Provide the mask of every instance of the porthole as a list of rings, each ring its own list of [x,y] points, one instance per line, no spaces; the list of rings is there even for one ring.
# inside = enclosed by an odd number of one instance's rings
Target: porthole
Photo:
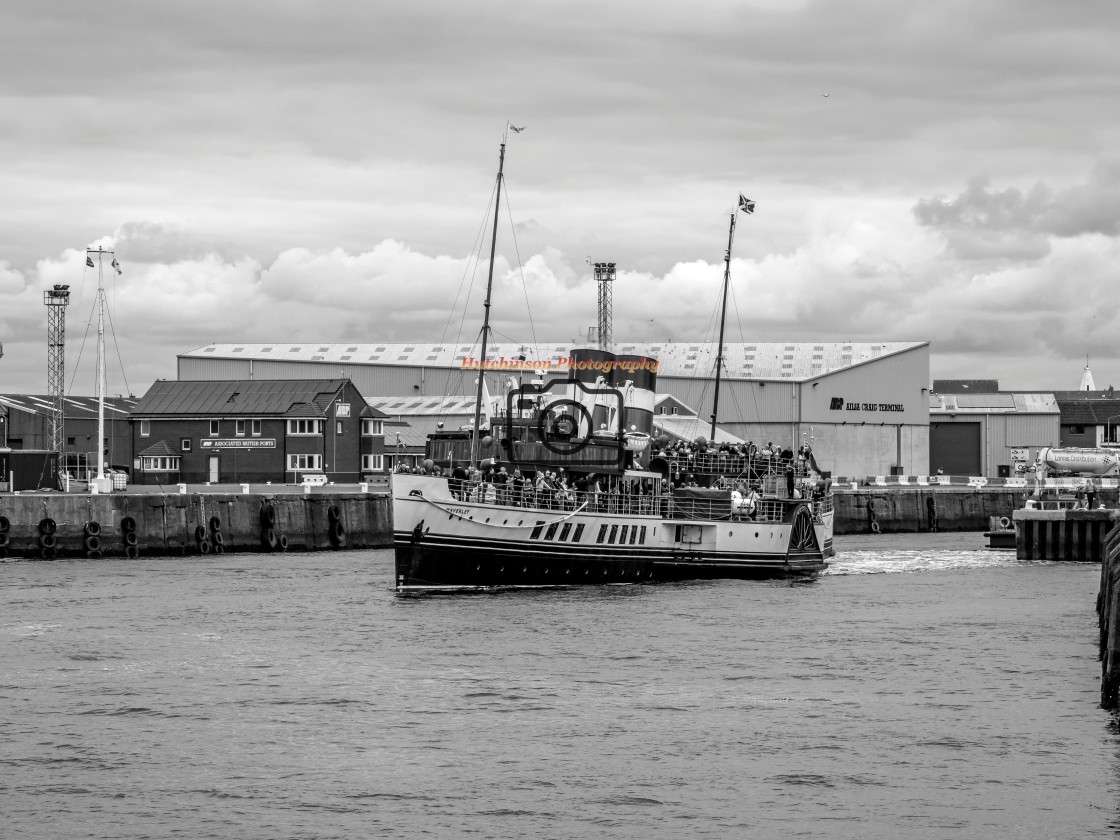
[[[490,521],[490,517],[486,518],[485,523],[489,523]]]
[[[503,525],[504,525],[508,524],[508,520],[503,520]]]
[[[733,531],[729,531],[729,537],[733,537]]]

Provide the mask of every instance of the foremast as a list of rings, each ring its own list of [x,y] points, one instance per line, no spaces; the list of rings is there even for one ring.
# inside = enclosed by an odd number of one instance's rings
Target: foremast
[[[499,165],[497,176],[493,226],[486,293],[484,304],[484,316],[481,334],[479,373],[477,384],[470,452],[470,464],[477,467],[480,436],[481,410],[484,391],[488,340],[490,331],[489,320],[496,253],[496,245],[504,167],[504,159],[509,130],[519,133],[525,129],[507,123],[500,146]]]
[[[710,437],[714,442],[716,435],[719,395],[723,365],[723,353],[727,300],[729,288],[731,257],[737,218],[737,212],[741,210],[749,215],[754,213],[755,203],[740,193],[738,206],[730,212],[730,219],[728,245],[725,254],[725,266],[719,335],[718,341]]]

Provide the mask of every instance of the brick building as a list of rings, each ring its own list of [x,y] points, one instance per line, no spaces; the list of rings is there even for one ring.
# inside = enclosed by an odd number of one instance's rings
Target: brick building
[[[369,407],[350,380],[157,381],[141,399],[129,417],[134,457],[133,481],[137,483],[299,483],[307,474],[322,474],[331,482],[351,483],[385,474],[383,413]]]

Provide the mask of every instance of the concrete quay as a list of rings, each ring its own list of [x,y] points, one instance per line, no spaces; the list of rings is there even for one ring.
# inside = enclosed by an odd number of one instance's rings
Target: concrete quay
[[[56,557],[165,556],[246,551],[323,550],[391,546],[392,537],[390,497],[385,493],[362,493],[357,486],[331,486],[314,488],[308,493],[301,487],[263,485],[243,493],[240,487],[190,486],[185,493],[132,489],[109,494],[37,493],[0,495],[0,556],[50,560]]]
[[[1097,608],[1099,624],[1099,652],[1102,666],[1101,705],[1107,709],[1118,709],[1120,697],[1120,528],[1114,527],[1120,519],[1120,514],[1113,513],[1113,526],[1106,536],[1102,546],[1100,586],[1097,601]]]

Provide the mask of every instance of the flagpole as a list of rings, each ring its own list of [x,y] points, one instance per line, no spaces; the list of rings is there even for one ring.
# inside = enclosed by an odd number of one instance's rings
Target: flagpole
[[[99,483],[99,490],[102,489],[100,483],[105,480],[104,467],[104,449],[105,431],[104,402],[106,382],[105,365],[103,268],[102,250],[99,245],[98,252],[98,339],[97,348],[98,370],[98,434],[97,438],[98,468],[97,479]]]
[[[503,180],[504,158],[509,127],[508,121],[500,148],[499,168],[497,176],[494,218],[486,295],[484,303],[484,320],[481,333],[481,351],[478,384],[476,395],[473,426],[471,442],[470,463],[473,468],[477,464],[480,436],[481,407],[482,403],[489,331],[489,321],[495,260],[502,180]]]
[[[717,417],[723,358],[723,351],[726,311],[730,273],[730,262],[738,208],[734,208],[731,213],[728,244],[725,256],[725,266],[718,348],[717,352],[715,384],[711,420],[711,441],[715,442]]]

